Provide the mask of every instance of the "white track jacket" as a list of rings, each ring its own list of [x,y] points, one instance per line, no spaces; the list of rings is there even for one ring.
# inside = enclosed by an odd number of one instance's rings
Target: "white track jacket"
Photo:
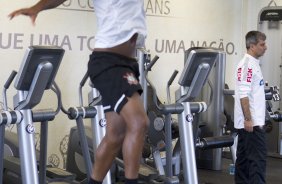
[[[249,97],[250,109],[252,120],[255,126],[263,126],[265,123],[265,101],[264,82],[259,62],[260,61],[248,54],[246,54],[243,58],[238,64],[236,69],[235,84],[235,97],[234,120],[234,126],[236,129],[240,129],[244,128],[244,117],[241,106],[240,99],[245,97]]]

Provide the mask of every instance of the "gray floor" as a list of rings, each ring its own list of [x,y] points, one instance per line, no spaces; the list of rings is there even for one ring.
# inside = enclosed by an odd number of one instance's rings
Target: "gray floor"
[[[198,170],[199,179],[199,183],[202,184],[234,184],[234,176],[229,174],[229,164],[231,164],[231,160],[227,159],[223,159],[223,169],[220,171],[203,170],[201,169]],[[267,164],[266,183],[269,184],[282,184],[282,159],[280,158],[268,157],[267,160]]]
[[[199,184],[234,184],[234,175],[230,175],[229,172],[229,165],[233,162],[229,159],[223,158],[222,163],[222,170],[220,171],[215,171],[203,169],[198,169],[198,174]],[[267,164],[266,183],[269,184],[282,184],[282,158],[267,157]],[[123,184],[123,182],[119,182],[116,184]],[[180,184],[184,184],[183,180]],[[140,182],[140,183],[145,184],[144,182]]]

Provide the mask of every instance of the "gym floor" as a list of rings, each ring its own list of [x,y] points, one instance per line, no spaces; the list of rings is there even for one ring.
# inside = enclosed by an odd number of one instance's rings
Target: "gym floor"
[[[230,159],[226,159],[224,158],[223,160],[222,169],[221,171],[217,171],[205,170],[200,169],[198,170],[199,180],[199,184],[234,184],[234,176],[229,174],[229,165],[231,164],[231,160]],[[280,158],[268,157],[267,160],[266,184],[281,184],[282,182],[282,159]]]
[[[198,169],[198,172],[199,184],[234,184],[234,175],[230,175],[229,172],[229,165],[232,163],[231,159],[223,158],[222,163],[222,170],[218,171],[209,170],[203,169]],[[267,157],[267,162],[266,183],[268,184],[281,184],[282,182],[282,158],[271,157]],[[118,184],[123,184],[123,182],[118,182]],[[184,184],[184,182],[182,183],[180,184]]]

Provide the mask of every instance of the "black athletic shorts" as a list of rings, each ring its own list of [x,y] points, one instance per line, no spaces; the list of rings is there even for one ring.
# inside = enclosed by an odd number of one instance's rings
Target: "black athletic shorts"
[[[138,79],[139,75],[139,67],[137,62],[135,59],[126,57],[118,54],[106,52],[94,52],[90,55],[90,59],[88,63],[88,73],[91,80],[94,86],[100,93],[102,97],[102,102],[105,112],[115,111],[115,112],[119,113],[128,100],[127,97],[131,97],[135,92],[142,93],[142,88],[140,84]]]

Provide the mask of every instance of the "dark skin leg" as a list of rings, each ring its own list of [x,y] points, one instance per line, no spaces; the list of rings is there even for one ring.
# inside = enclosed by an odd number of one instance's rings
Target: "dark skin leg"
[[[128,98],[128,101],[119,114],[112,112],[106,113],[107,123],[107,131],[106,135],[103,139],[96,152],[95,162],[92,176],[95,180],[99,181],[103,180],[108,170],[109,170],[114,159],[117,155],[121,147],[123,155],[125,167],[125,177],[129,179],[133,179],[138,178],[138,173],[140,161],[141,156],[144,143],[144,139],[147,129],[149,121],[146,114],[139,94],[135,92],[132,97]]]
[[[95,158],[95,162],[92,174],[93,179],[98,181],[102,181],[106,175],[112,164],[120,149],[122,149],[125,167],[125,177],[129,179],[134,179],[138,177],[138,173],[140,160],[144,143],[144,139],[149,122],[140,97],[139,93],[134,93],[132,97],[128,98],[128,101],[122,109],[119,115],[114,112],[110,112],[106,113],[107,125],[106,134],[98,148],[96,152]],[[134,34],[131,39],[124,43],[114,47],[110,48],[95,48],[95,51],[103,51],[117,53],[123,55],[127,57],[133,58],[135,54],[135,47],[138,34]]]
[[[133,179],[138,178],[138,173],[140,162],[141,157],[144,144],[144,140],[147,129],[149,125],[149,121],[146,114],[144,110],[143,104],[139,94],[135,93],[132,97],[128,103],[128,105],[123,108],[121,112],[121,116],[125,118],[126,126],[127,127],[125,136],[122,149],[123,153],[123,157],[125,165],[125,177],[129,179]]]
[[[106,130],[106,134],[104,138],[103,138],[96,151],[95,156],[95,161],[92,173],[92,178],[98,181],[102,181],[111,166],[114,159],[117,155],[122,146],[122,144],[125,134],[125,124],[120,116],[114,112],[109,112],[107,113],[106,114],[107,123]]]

